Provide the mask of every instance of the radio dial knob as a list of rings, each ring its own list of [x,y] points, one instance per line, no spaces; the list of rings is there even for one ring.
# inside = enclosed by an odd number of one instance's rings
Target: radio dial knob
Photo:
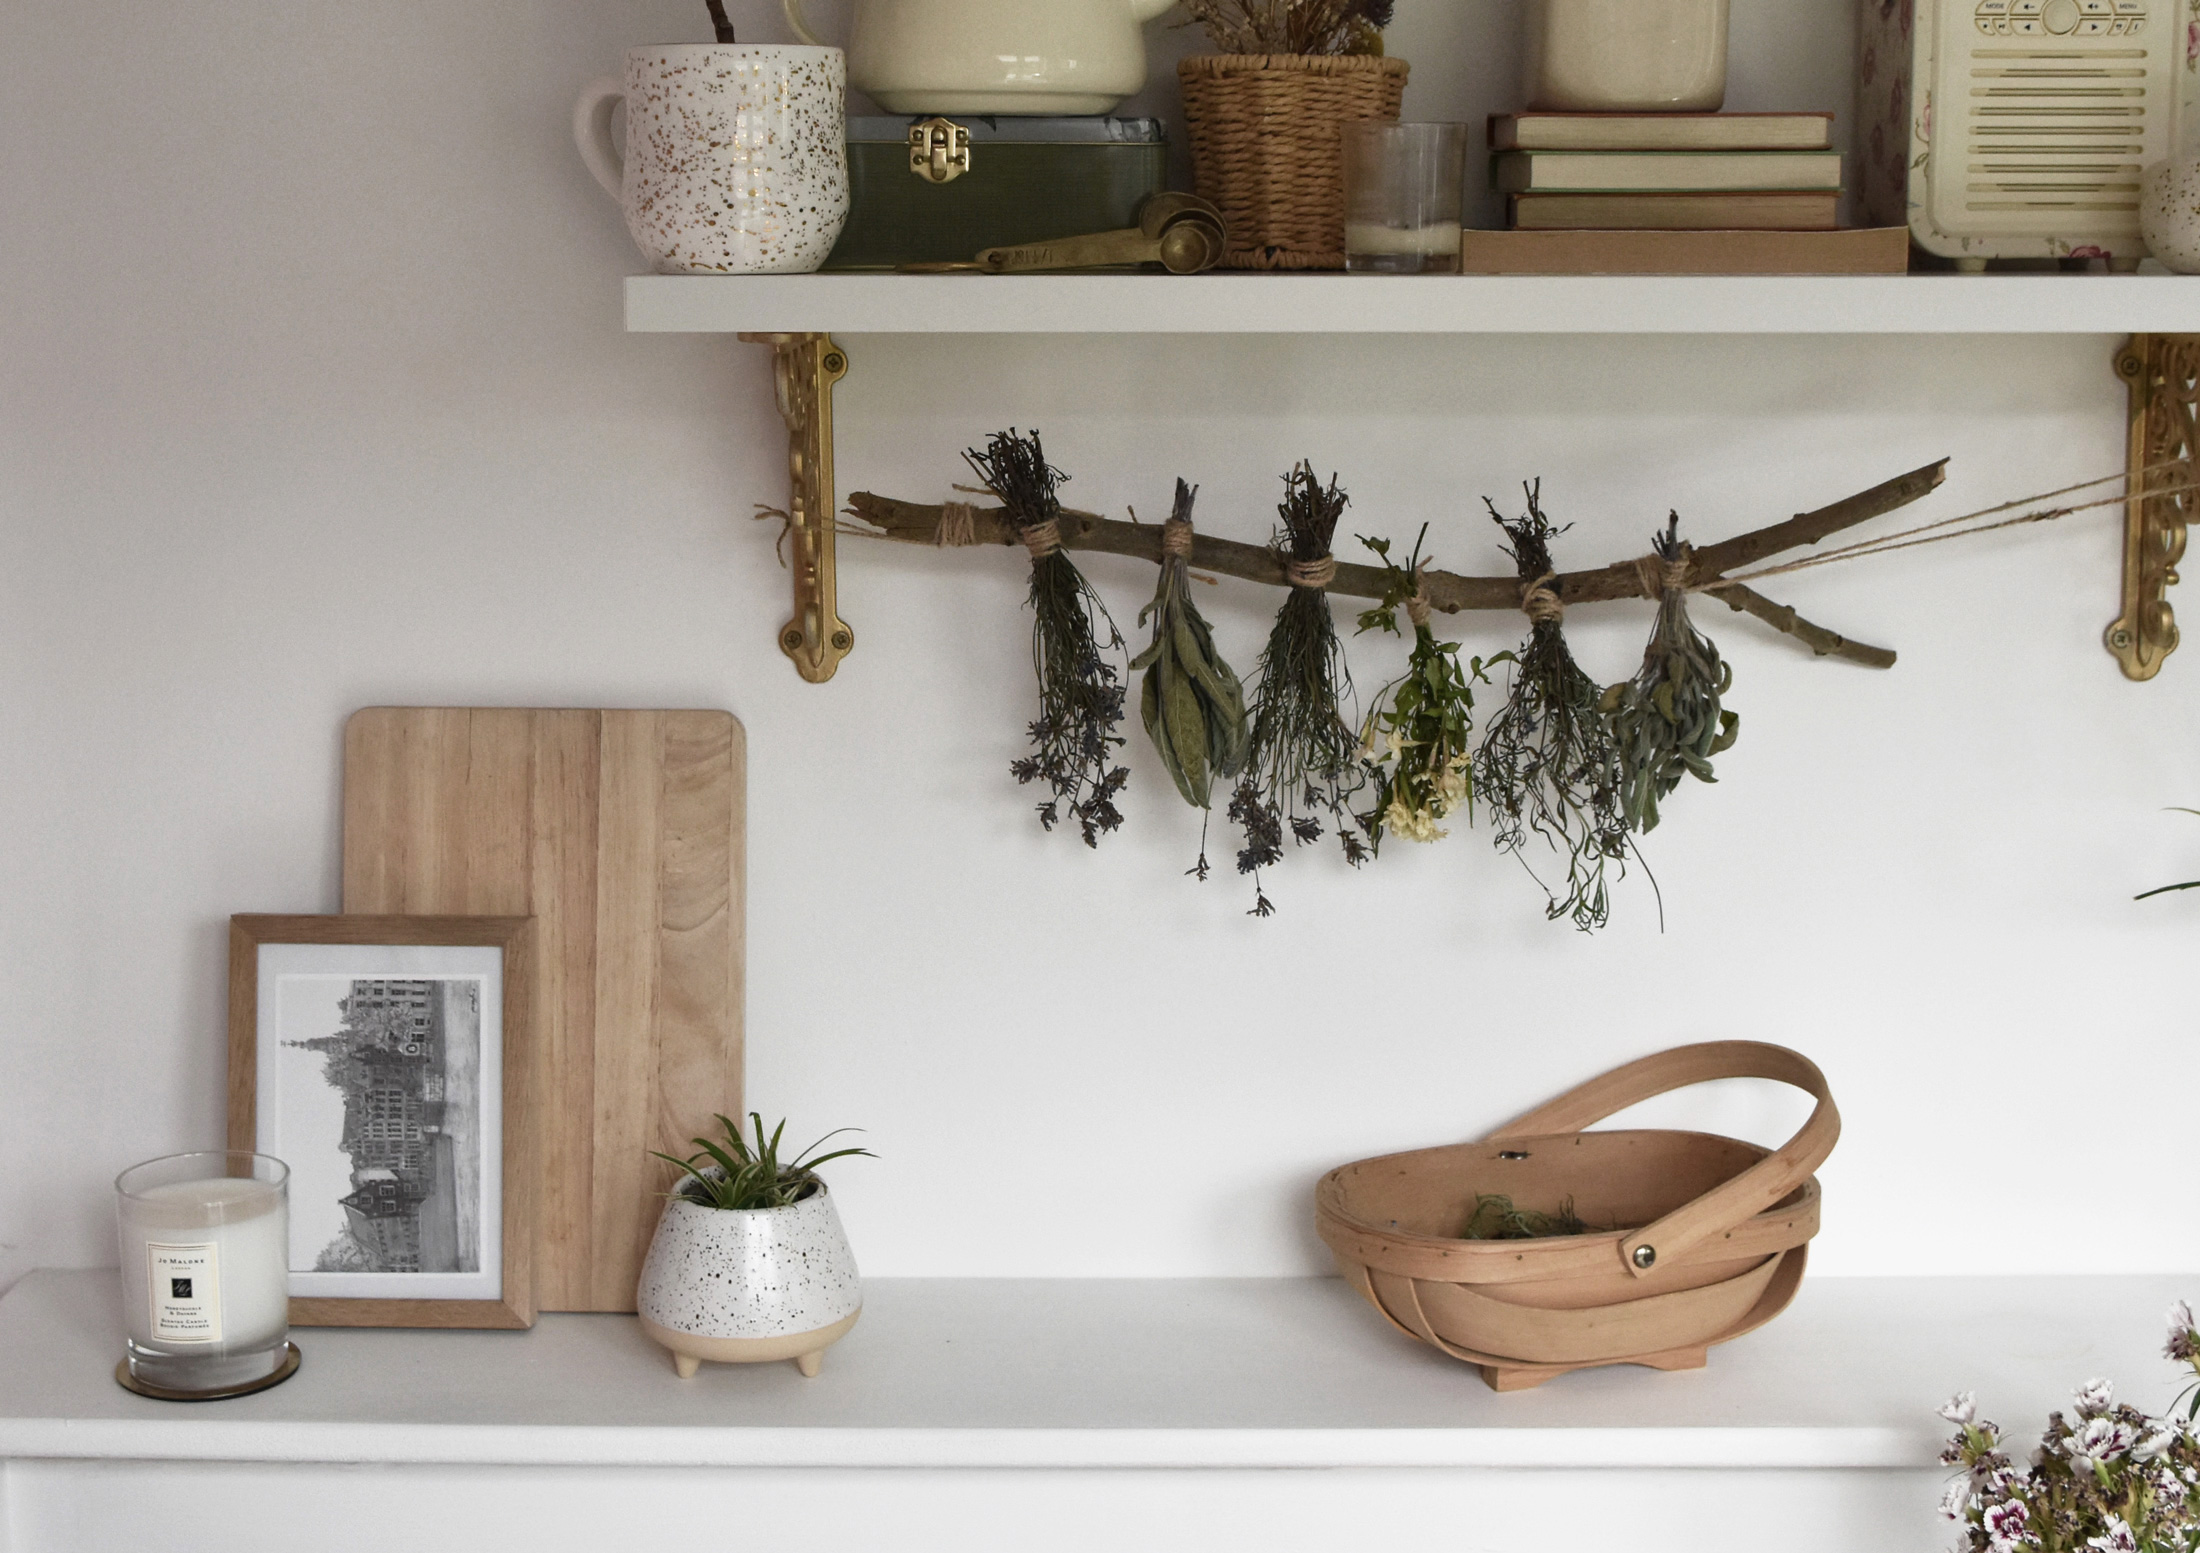
[[[2081,19],[2081,10],[2078,0],[2047,0],[2042,11],[2042,21],[2046,32],[2057,35],[2066,35],[2075,31]]]

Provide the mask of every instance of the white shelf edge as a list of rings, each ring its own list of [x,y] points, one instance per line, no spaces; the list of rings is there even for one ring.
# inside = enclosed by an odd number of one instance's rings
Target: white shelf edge
[[[1379,277],[1332,275],[1229,275],[923,276],[837,274],[776,276],[630,276],[625,281],[625,328],[638,333],[829,332],[839,335],[957,333],[1126,334],[2082,334],[2112,336],[2138,332],[2200,332],[2200,276],[2015,275],[1655,277]]]

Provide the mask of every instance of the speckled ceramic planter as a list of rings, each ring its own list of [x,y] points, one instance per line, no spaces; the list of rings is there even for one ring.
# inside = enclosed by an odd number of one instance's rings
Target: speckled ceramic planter
[[[637,1307],[645,1333],[672,1352],[681,1378],[693,1377],[702,1361],[748,1363],[793,1359],[806,1377],[819,1373],[824,1350],[851,1330],[861,1311],[859,1272],[828,1192],[822,1185],[809,1197],[784,1209],[717,1210],[677,1196],[668,1200],[638,1282]]]
[[[629,51],[624,76],[600,79],[585,90],[575,110],[575,138],[584,162],[624,209],[631,235],[656,270],[669,274],[802,273],[819,269],[837,239],[851,205],[845,143],[845,61],[839,49],[801,46],[667,45]],[[612,108],[623,99],[628,110],[624,159],[610,136]]]
[[[2150,253],[2169,269],[2184,274],[2200,273],[2200,161],[2163,161],[2147,167],[2142,176],[2140,220],[2142,238]]]

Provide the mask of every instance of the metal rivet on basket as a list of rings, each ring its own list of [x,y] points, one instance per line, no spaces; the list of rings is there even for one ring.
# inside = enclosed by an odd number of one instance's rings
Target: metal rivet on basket
[[[1653,1246],[1644,1245],[1637,1248],[1632,1255],[1633,1266],[1646,1271],[1656,1263],[1657,1253]]]
[[[1498,1159],[1508,1161],[1517,1161],[1527,1159],[1530,1155],[1524,1151],[1506,1150],[1500,1152]]]

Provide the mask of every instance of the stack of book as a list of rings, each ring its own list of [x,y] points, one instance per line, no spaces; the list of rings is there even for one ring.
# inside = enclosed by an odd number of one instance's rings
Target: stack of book
[[[1508,231],[1469,233],[1464,266],[1473,273],[1543,272],[1855,273],[1898,272],[1907,266],[1907,238],[1903,230],[1843,231],[1837,225],[1843,159],[1830,148],[1831,115],[1820,113],[1529,113],[1492,117],[1489,129],[1494,186],[1508,197]]]

